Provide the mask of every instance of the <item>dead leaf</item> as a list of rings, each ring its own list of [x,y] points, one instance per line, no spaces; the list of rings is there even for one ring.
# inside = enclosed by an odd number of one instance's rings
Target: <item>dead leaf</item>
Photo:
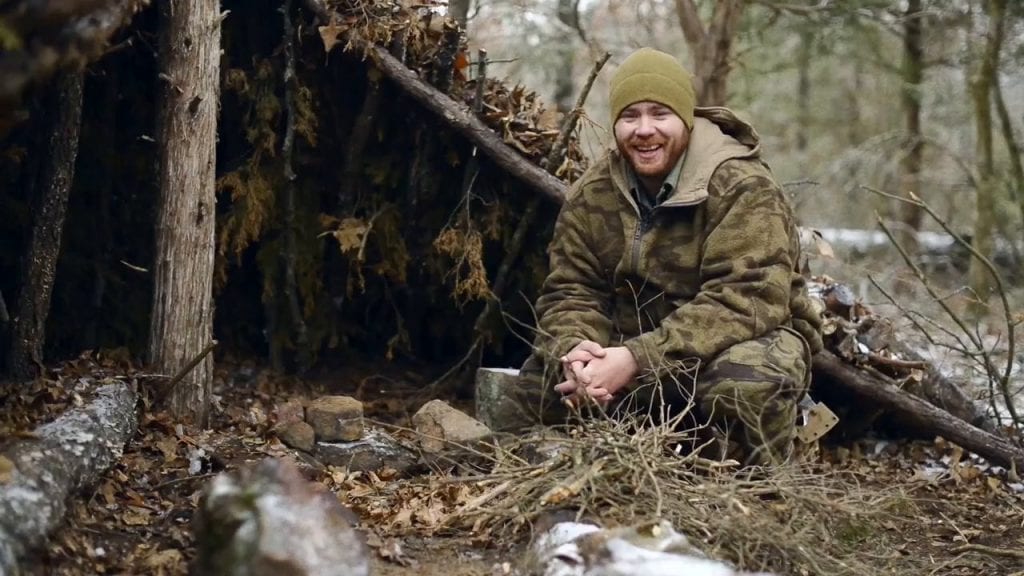
[[[165,436],[154,443],[163,455],[165,464],[177,459],[178,443],[177,438],[170,436]]]
[[[148,510],[132,507],[131,507],[121,515],[121,519],[127,526],[144,526],[150,524],[150,515]]]
[[[340,42],[339,37],[345,31],[344,27],[334,24],[332,24],[318,27],[318,31],[323,42],[325,53],[328,53]]]
[[[339,244],[340,249],[343,253],[348,254],[356,252],[361,248],[364,237],[368,230],[368,226],[361,219],[353,218],[346,218],[342,220],[337,229],[331,232]]]
[[[180,551],[173,549],[168,549],[156,552],[147,556],[143,562],[144,567],[159,571],[176,572],[184,561],[184,557]]]
[[[835,255],[834,250],[830,243],[826,241],[818,230],[814,230],[813,233],[814,242],[819,255],[826,258],[834,259]]]
[[[14,464],[11,460],[4,456],[0,456],[0,484],[4,484],[9,482],[12,479],[15,468]]]

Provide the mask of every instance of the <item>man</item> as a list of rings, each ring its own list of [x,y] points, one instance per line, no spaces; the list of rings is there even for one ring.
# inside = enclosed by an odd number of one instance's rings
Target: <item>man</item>
[[[550,247],[550,271],[536,305],[538,332],[533,354],[524,365],[520,385],[514,393],[532,421],[560,418],[559,408],[591,401],[614,406],[621,398],[640,398],[649,405],[661,400],[676,412],[690,410],[713,431],[722,450],[716,455],[755,464],[777,463],[788,456],[795,431],[797,404],[808,388],[811,354],[821,348],[820,319],[810,304],[798,266],[799,242],[790,205],[761,159],[757,133],[726,108],[696,108],[691,77],[673,56],[645,47],[629,56],[616,71],[610,83],[610,104],[616,145],[572,186],[559,216]]]

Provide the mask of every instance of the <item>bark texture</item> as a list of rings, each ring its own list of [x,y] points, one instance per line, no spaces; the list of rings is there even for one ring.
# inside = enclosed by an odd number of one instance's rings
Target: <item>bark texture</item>
[[[42,544],[47,534],[58,526],[66,510],[66,500],[73,492],[91,484],[121,456],[125,445],[135,433],[137,427],[136,412],[137,393],[129,384],[120,382],[99,388],[95,399],[85,407],[71,410],[52,422],[34,430],[35,439],[22,441],[3,454],[13,462],[16,470],[9,481],[0,485],[0,574],[18,574],[18,560],[34,547]]]
[[[38,188],[40,197],[36,207],[32,233],[22,276],[21,288],[14,313],[11,347],[7,364],[10,375],[22,379],[34,377],[37,366],[42,366],[45,330],[60,249],[69,193],[74,179],[81,122],[83,76],[81,72],[68,72],[57,78],[51,106],[46,146],[49,155],[43,167]]]
[[[158,122],[160,200],[157,221],[154,273],[154,290],[149,350],[154,369],[165,374],[175,374],[191,360],[199,355],[212,339],[213,302],[212,293],[215,247],[215,165],[217,118],[219,94],[220,8],[217,0],[169,0],[161,4],[160,73],[160,110]],[[213,363],[212,357],[208,357],[177,383],[171,394],[171,409],[177,418],[205,427],[208,419]]]

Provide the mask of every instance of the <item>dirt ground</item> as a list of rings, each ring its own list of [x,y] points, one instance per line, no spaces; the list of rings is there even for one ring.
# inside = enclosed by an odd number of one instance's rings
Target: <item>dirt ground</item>
[[[143,415],[140,429],[119,463],[95,486],[70,502],[66,525],[29,561],[29,574],[185,574],[195,552],[190,523],[204,484],[216,473],[267,457],[291,454],[271,433],[273,406],[287,398],[342,392],[362,398],[369,419],[404,425],[415,406],[410,399],[423,382],[417,371],[375,367],[353,368],[301,381],[242,363],[219,371],[221,393],[212,430],[197,432],[182,429],[151,407]],[[873,555],[879,574],[1024,575],[1024,486],[1014,472],[992,467],[940,439],[914,441],[866,439],[845,445],[825,446],[804,465],[823,474],[841,476],[851,489],[890,491],[897,487],[905,502],[877,524],[852,525],[834,535],[844,547]],[[410,481],[399,477],[347,475],[342,471],[309,467],[306,472],[339,492],[340,499],[361,514],[376,575],[410,575],[511,574],[526,541],[496,543],[485,534],[430,531],[425,522],[397,522],[388,509],[362,510],[358,501],[345,496],[344,486],[362,483],[382,486]],[[0,433],[9,440],[75,402],[68,393],[89,377],[77,375],[72,386],[67,371],[63,377],[51,379],[6,400],[0,409]],[[83,361],[77,372],[87,375],[92,364]]]

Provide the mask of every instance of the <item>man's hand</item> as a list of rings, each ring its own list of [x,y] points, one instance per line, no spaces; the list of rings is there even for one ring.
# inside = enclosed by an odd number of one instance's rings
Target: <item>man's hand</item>
[[[604,347],[602,357],[596,357],[587,363],[578,379],[584,385],[586,394],[601,402],[606,402],[635,379],[639,370],[635,359],[630,351],[624,347]]]
[[[567,396],[577,393],[583,393],[587,382],[583,377],[585,367],[592,361],[605,356],[605,349],[595,341],[583,340],[560,359],[562,365],[564,381],[555,386],[556,391]]]

